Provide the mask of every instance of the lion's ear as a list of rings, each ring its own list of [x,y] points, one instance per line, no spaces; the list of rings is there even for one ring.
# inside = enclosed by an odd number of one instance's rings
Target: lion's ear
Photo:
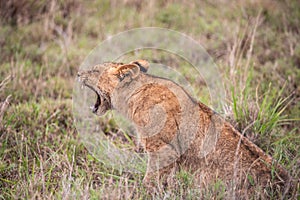
[[[121,79],[123,79],[127,76],[129,76],[133,79],[137,77],[139,75],[140,71],[140,67],[138,65],[134,64],[124,64],[126,65],[122,65],[118,67],[117,67],[116,71],[116,75]]]
[[[138,60],[130,62],[130,64],[135,64],[139,66],[140,67],[140,71],[146,73],[149,68],[149,64],[148,61],[144,60]]]

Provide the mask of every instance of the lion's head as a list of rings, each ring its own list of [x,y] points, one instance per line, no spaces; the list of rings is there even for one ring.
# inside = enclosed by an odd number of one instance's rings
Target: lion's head
[[[138,60],[128,63],[130,64],[118,63],[105,63],[93,66],[90,70],[87,70],[78,72],[78,77],[80,82],[85,86],[89,88],[96,93],[97,98],[95,103],[92,107],[92,112],[100,116],[104,115],[107,111],[113,107],[111,103],[111,95],[114,90],[118,84],[122,82],[126,77],[130,77],[131,80],[139,76],[140,73],[144,73],[148,71],[149,65],[148,61],[142,60]]]

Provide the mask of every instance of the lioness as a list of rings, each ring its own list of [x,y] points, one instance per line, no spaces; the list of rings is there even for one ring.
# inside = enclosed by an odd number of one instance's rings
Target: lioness
[[[106,63],[97,65],[86,71],[81,71],[77,74],[81,82],[95,92],[97,96],[96,104],[92,107],[92,112],[100,116],[110,109],[115,109],[132,121],[138,131],[139,137],[148,156],[147,172],[144,178],[145,185],[151,185],[152,178],[165,177],[179,167],[196,172],[199,185],[208,185],[219,179],[240,195],[248,192],[253,185],[266,186],[272,178],[271,169],[273,165],[276,169],[273,178],[282,183],[287,180],[288,176],[284,169],[277,165],[272,164],[273,160],[254,144],[246,138],[207,106],[191,98],[184,89],[172,81],[147,74],[149,63],[144,60],[138,60],[127,64],[119,63]]]

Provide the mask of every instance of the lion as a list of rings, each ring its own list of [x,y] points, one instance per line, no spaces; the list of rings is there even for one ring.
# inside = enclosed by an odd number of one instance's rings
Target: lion
[[[83,85],[94,91],[97,97],[95,104],[92,108],[92,112],[100,116],[104,115],[108,110],[114,109],[129,119],[136,127],[140,141],[148,155],[147,170],[143,181],[145,185],[151,187],[154,179],[161,179],[168,183],[172,182],[170,176],[175,170],[184,169],[194,172],[200,185],[205,186],[213,183],[217,180],[222,180],[228,190],[233,190],[235,195],[246,198],[253,187],[258,185],[264,187],[274,181],[281,187],[289,178],[288,173],[269,156],[210,108],[202,103],[195,100],[179,85],[170,80],[146,74],[150,64],[145,60],[137,60],[126,64],[113,62],[96,65],[89,70],[78,72],[78,76]]]

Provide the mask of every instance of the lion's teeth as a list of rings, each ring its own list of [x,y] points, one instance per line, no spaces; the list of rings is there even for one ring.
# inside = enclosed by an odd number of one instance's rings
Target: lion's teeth
[[[81,88],[82,89],[84,89],[84,85],[82,83]]]
[[[95,113],[97,112],[97,107],[93,106],[90,106],[90,108],[94,114]]]
[[[98,108],[99,107],[93,106],[92,108],[92,112],[95,113],[97,112]]]

